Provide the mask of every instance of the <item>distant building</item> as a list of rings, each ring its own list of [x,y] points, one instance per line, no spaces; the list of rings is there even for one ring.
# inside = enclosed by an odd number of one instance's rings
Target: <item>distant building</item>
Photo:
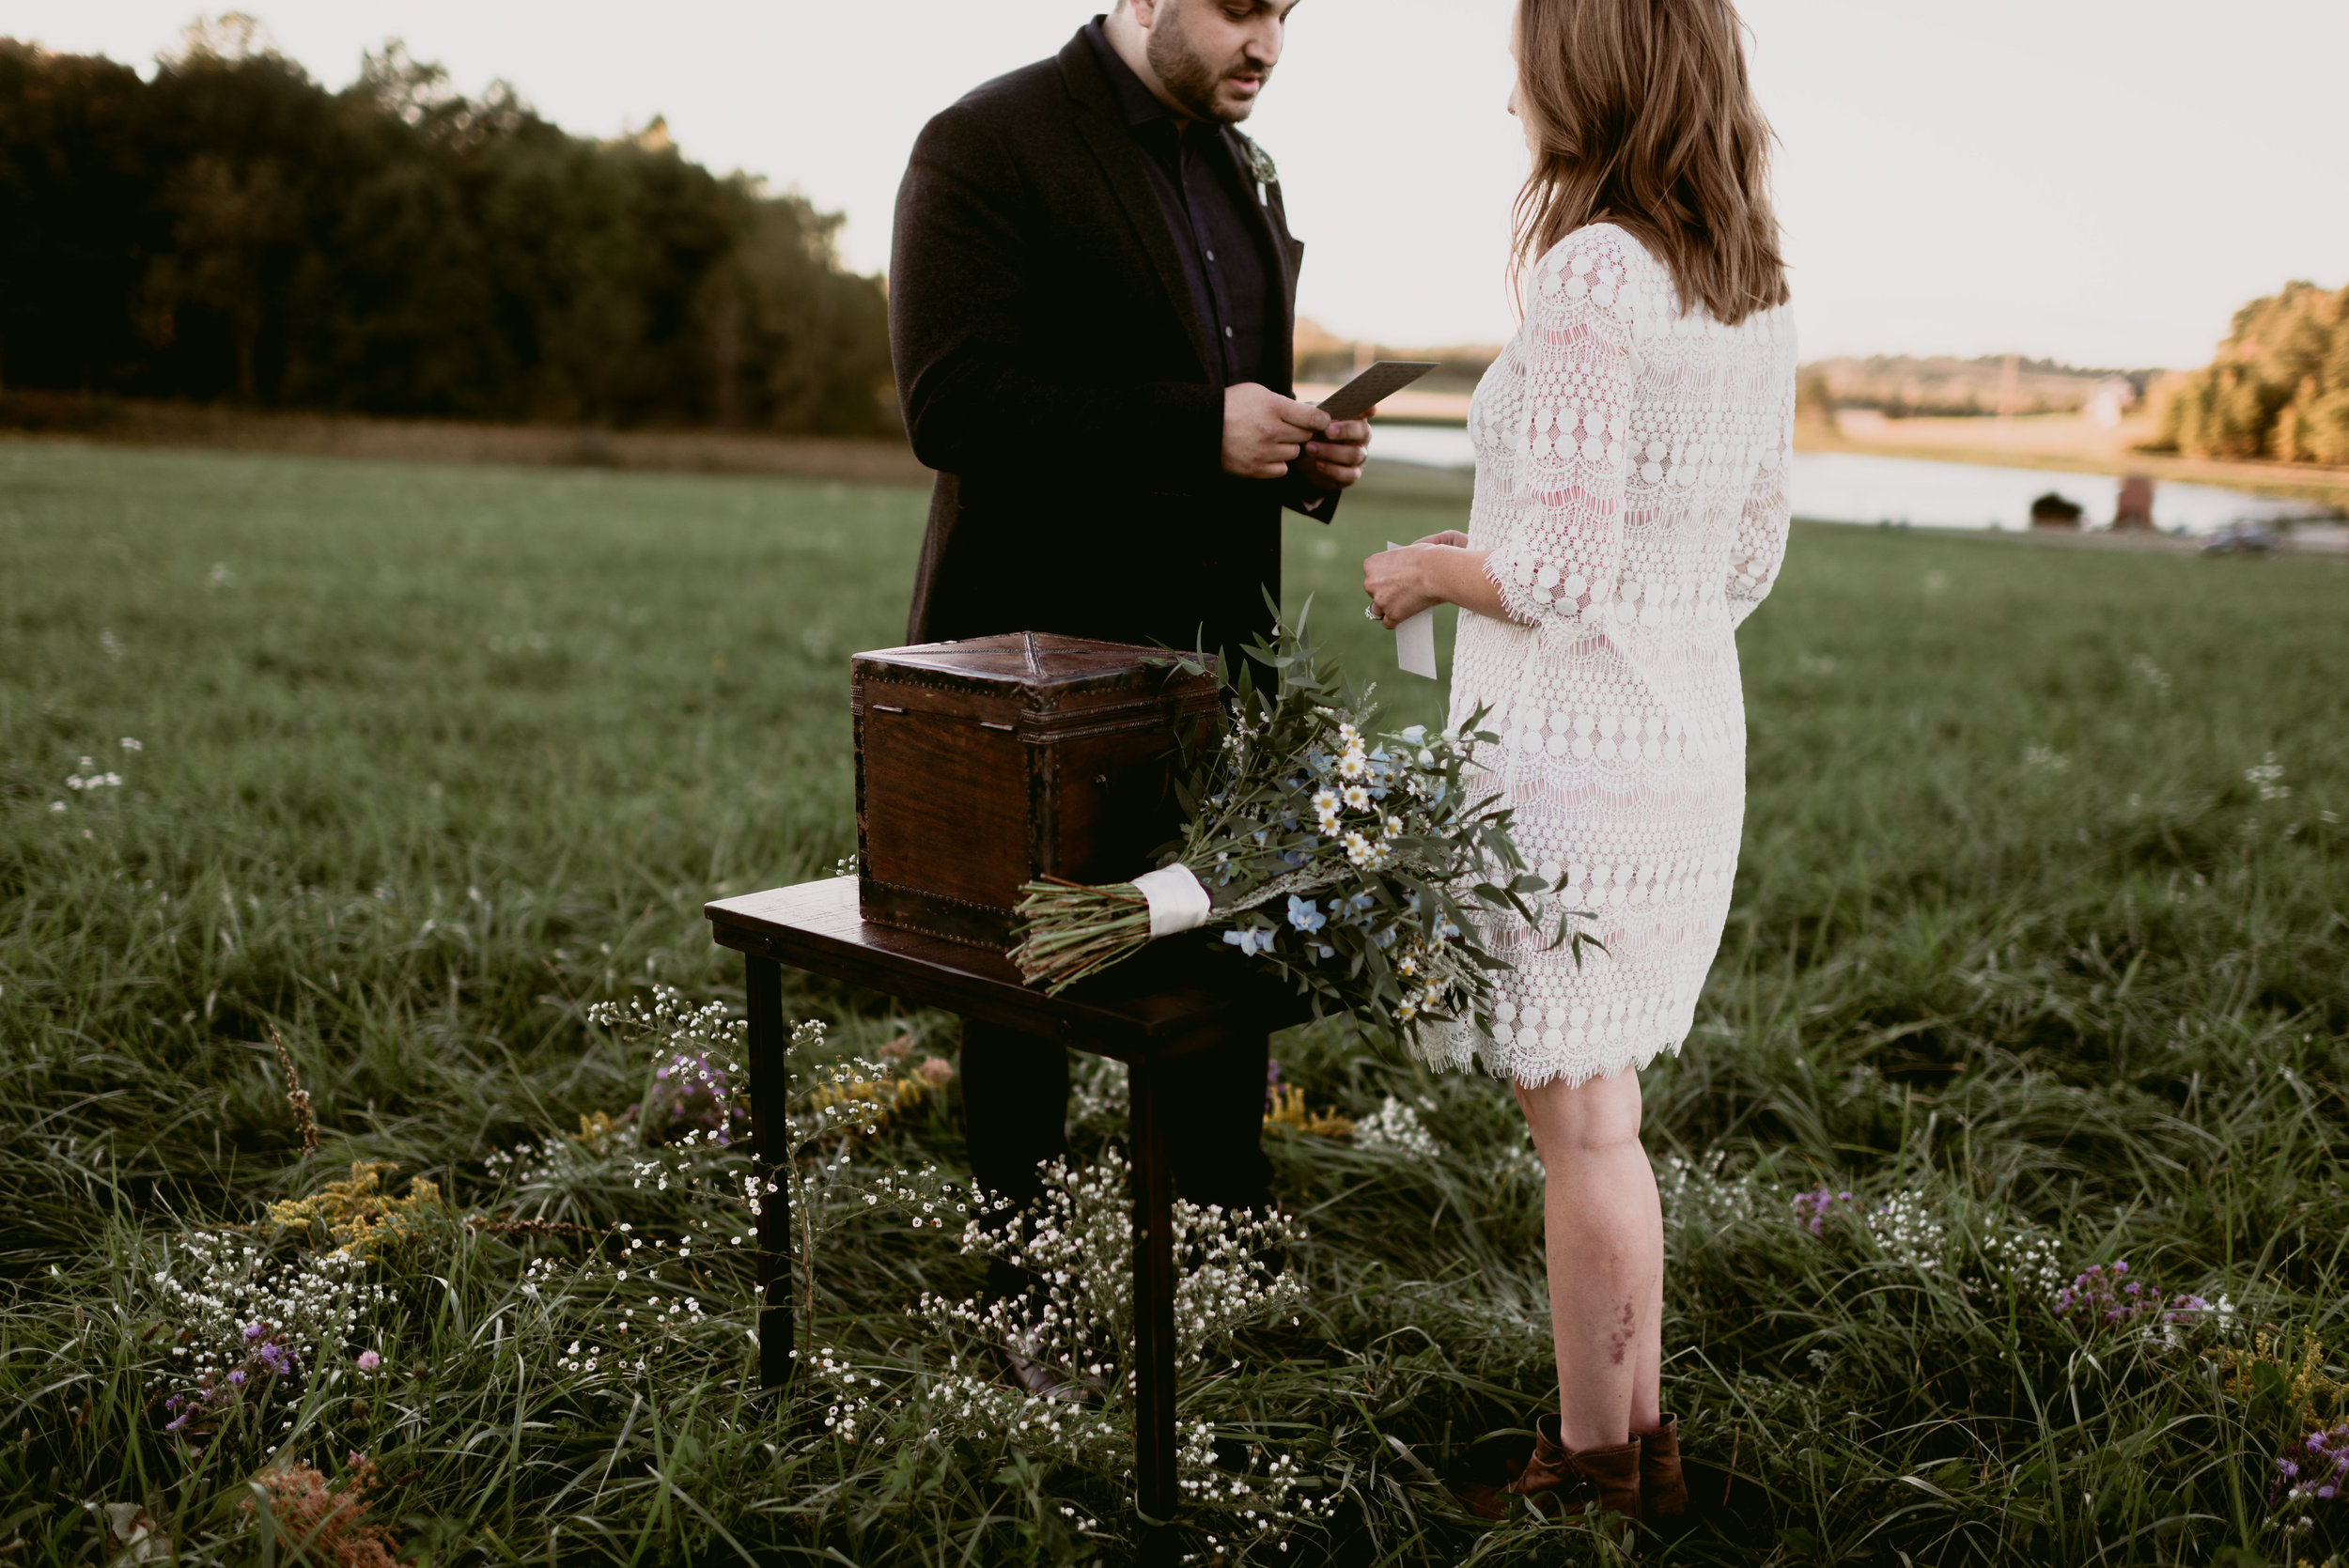
[[[2030,520],[2032,528],[2065,529],[2079,529],[2085,508],[2055,492],[2049,491],[2033,500],[2030,509]]]
[[[2116,428],[2139,399],[2135,385],[2125,377],[2110,377],[2098,382],[2082,408],[2086,418],[2104,428]]]
[[[2154,531],[2155,525],[2153,512],[2155,483],[2151,476],[2130,475],[2123,478],[2112,526],[2115,530]]]

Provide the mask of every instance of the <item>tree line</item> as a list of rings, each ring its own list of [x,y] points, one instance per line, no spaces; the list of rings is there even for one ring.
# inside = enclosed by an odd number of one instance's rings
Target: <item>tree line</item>
[[[2349,287],[2334,292],[2301,280],[2288,284],[2279,294],[2256,300],[2236,313],[2230,334],[2209,366],[2180,379],[2164,404],[2161,442],[2196,457],[2349,464]]]
[[[216,45],[199,35],[148,77],[105,58],[63,54],[0,39],[0,386],[404,415],[637,426],[687,424],[853,433],[894,427],[883,284],[848,272],[832,248],[839,219],[742,176],[720,177],[680,156],[661,127],[619,143],[568,135],[500,85],[475,101],[450,91],[445,73],[389,44],[347,89],[331,92],[281,54]]]

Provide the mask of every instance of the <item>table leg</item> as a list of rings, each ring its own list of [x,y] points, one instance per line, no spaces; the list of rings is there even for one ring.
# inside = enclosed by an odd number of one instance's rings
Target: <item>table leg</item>
[[[1159,1091],[1164,1063],[1143,1057],[1129,1066],[1129,1102],[1134,1241],[1137,1508],[1145,1520],[1164,1521],[1173,1518],[1176,1506],[1175,1357],[1174,1312],[1176,1279],[1173,1243],[1171,1174],[1166,1158]]]
[[[788,1383],[793,1364],[796,1317],[787,1149],[788,1040],[783,1015],[781,965],[773,959],[751,954],[745,959],[754,1174],[772,1191],[761,1192],[756,1230],[757,1334],[760,1387],[772,1389]]]

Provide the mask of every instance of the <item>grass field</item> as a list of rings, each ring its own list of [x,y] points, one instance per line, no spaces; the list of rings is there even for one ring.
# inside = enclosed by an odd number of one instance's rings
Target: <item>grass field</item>
[[[802,1168],[816,1347],[831,1368],[794,1403],[753,1400],[736,1152],[678,1132],[710,1109],[648,1064],[652,1044],[723,1063],[726,1024],[687,1016],[645,1033],[589,1021],[598,1002],[739,1001],[739,978],[697,918],[707,897],[821,875],[852,848],[846,656],[895,642],[925,498],[906,488],[90,449],[0,444],[0,1562],[1126,1562],[1143,1551],[1113,1432],[1012,1430],[944,1362],[972,1346],[944,1311],[980,1274],[933,1211],[959,1161],[948,1022],[851,993],[801,994],[808,1129],[888,1111],[870,1138],[838,1126]],[[1730,932],[1685,1057],[1648,1075],[1650,1141],[1668,1198],[1667,1395],[1697,1456],[1737,1476],[1736,1506],[1646,1561],[1793,1564],[2325,1562],[2349,1501],[2288,1493],[2278,1458],[2329,1472],[2349,1355],[2349,1196],[2337,1178],[2349,1130],[2349,655],[2342,566],[2048,551],[2017,541],[1800,528],[1782,587],[1742,634],[1753,735],[1747,846]],[[1550,1392],[1536,1169],[1499,1085],[1426,1076],[1327,1023],[1275,1041],[1285,1081],[1355,1134],[1268,1133],[1299,1240],[1293,1302],[1214,1328],[1186,1389],[1227,1481],[1148,1550],[1210,1560],[1436,1563],[1607,1560],[1617,1549],[1577,1530],[1468,1520],[1441,1483],[1490,1468]],[[1288,584],[1358,673],[1392,659],[1355,607],[1361,553],[1459,520],[1456,498],[1396,484],[1349,502],[1332,532],[1291,520]],[[1114,1083],[1094,1076],[1076,1104],[1081,1148],[1112,1158]],[[304,1155],[272,1034],[309,1094],[320,1147]],[[1398,723],[1437,715],[1436,689],[1392,676]],[[359,1160],[397,1162],[379,1195],[329,1186]],[[1311,1514],[1268,1531],[1246,1509]]]

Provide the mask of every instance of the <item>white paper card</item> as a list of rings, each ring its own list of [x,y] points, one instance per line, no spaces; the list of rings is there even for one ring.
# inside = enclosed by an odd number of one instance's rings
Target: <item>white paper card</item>
[[[1408,618],[1395,629],[1396,646],[1399,667],[1405,672],[1434,679],[1439,678],[1435,650],[1433,608]],[[1392,551],[1408,547],[1390,541],[1388,549]]]

